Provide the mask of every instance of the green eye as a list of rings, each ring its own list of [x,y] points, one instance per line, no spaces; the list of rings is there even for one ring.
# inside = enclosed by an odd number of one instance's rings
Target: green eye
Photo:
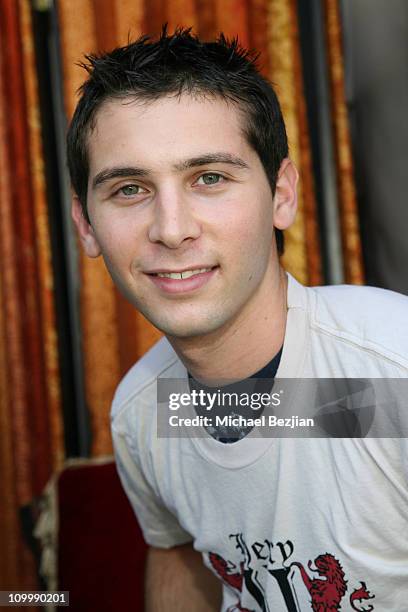
[[[138,195],[140,187],[137,185],[127,185],[123,187],[122,187],[120,191],[124,194],[122,195],[129,196]]]
[[[205,185],[213,185],[219,183],[222,176],[216,173],[208,173],[210,174],[205,174],[200,177]]]

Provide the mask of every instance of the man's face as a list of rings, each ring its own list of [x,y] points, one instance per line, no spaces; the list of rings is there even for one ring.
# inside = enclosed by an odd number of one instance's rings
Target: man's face
[[[95,127],[88,139],[90,169],[88,187],[88,209],[91,225],[80,219],[79,202],[74,201],[74,216],[88,254],[95,257],[101,252],[115,283],[133,304],[159,329],[169,336],[185,338],[208,334],[240,320],[259,300],[268,285],[272,286],[280,270],[273,236],[274,217],[279,216],[265,172],[259,159],[242,134],[242,115],[236,107],[220,99],[196,99],[186,94],[179,98],[165,97],[155,102],[141,104],[130,99],[105,102],[97,113]]]

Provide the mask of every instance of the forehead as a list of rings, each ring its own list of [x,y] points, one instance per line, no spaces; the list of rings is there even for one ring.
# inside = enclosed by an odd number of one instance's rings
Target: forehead
[[[185,158],[221,150],[235,155],[250,156],[254,154],[246,141],[243,130],[244,115],[235,103],[218,98],[193,97],[187,94],[176,97],[165,97],[153,102],[142,101],[132,98],[105,101],[101,106],[96,115],[93,128],[88,135],[88,149],[91,175],[98,171],[100,167],[113,162],[138,163],[147,167],[159,170]]]

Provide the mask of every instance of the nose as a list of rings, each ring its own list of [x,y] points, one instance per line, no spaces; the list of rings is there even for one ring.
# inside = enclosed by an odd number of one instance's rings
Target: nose
[[[149,228],[149,240],[156,243],[159,242],[171,249],[175,249],[179,247],[187,240],[197,239],[200,236],[201,230],[200,224],[196,218],[192,209],[188,196],[179,189],[171,187],[162,190],[156,194],[152,221]]]

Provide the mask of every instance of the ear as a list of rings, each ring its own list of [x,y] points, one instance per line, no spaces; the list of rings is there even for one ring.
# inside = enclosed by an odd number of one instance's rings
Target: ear
[[[98,242],[95,236],[93,228],[85,218],[81,204],[77,195],[74,194],[72,200],[71,214],[85,252],[89,257],[96,258],[102,253]]]
[[[279,170],[274,198],[274,226],[278,229],[285,230],[293,223],[296,215],[297,207],[297,193],[296,188],[299,176],[296,167],[290,159],[285,158],[282,163]]]

